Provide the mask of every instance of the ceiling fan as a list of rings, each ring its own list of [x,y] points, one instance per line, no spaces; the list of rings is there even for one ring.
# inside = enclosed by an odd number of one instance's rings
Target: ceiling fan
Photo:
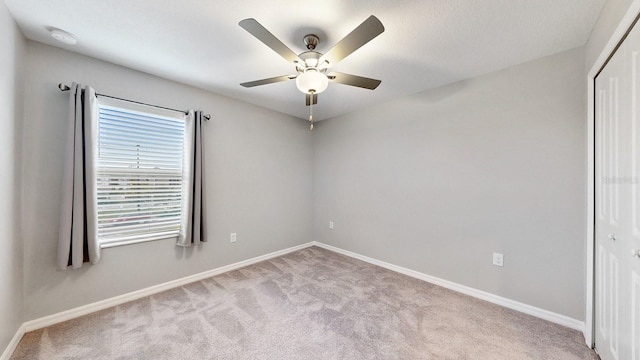
[[[317,95],[327,89],[329,81],[352,86],[373,90],[377,88],[381,81],[374,79],[337,72],[327,72],[329,68],[335,65],[340,61],[382,33],[385,29],[379,19],[372,15],[362,23],[324,54],[315,51],[319,40],[318,36],[311,34],[306,35],[303,40],[305,45],[308,50],[297,55],[257,21],[252,18],[245,19],[239,22],[240,26],[277,53],[286,60],[295,66],[296,74],[280,76],[242,83],[240,85],[246,88],[296,79],[297,88],[306,95],[306,106],[317,104]],[[312,121],[312,114],[309,120]]]

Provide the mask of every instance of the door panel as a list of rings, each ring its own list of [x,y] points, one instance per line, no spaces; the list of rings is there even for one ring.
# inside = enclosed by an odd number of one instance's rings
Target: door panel
[[[632,50],[631,59],[631,99],[637,99],[631,103],[631,119],[637,119],[632,121],[632,141],[631,162],[633,178],[631,179],[635,186],[631,187],[632,195],[632,213],[633,235],[637,238],[640,234],[640,192],[638,188],[638,182],[640,174],[640,127],[638,121],[638,101],[640,81],[640,51]]]
[[[608,198],[609,202],[609,221],[610,225],[617,227],[619,220],[619,188],[616,183],[620,177],[619,166],[620,159],[619,132],[619,91],[618,93],[619,77],[609,77],[608,104],[607,128],[608,142],[608,158],[607,165],[609,168],[608,174],[609,184],[606,188],[609,194]]]
[[[598,290],[596,300],[596,308],[597,315],[596,319],[597,327],[599,330],[600,338],[606,341],[609,336],[608,330],[607,304],[609,303],[606,296],[607,292]],[[597,279],[597,289],[607,289],[607,275],[605,271],[607,264],[606,260],[607,256],[607,252],[603,245],[598,245],[598,256],[596,261],[599,266],[597,266],[596,281]]]
[[[619,341],[619,300],[619,263],[618,259],[614,254],[610,254],[609,281],[610,288],[608,289],[610,298],[608,311],[609,315],[610,345],[609,349],[614,359],[618,359]]]
[[[626,213],[624,209],[624,191],[620,183],[621,175],[626,170],[623,164],[624,151],[623,146],[625,140],[620,138],[621,130],[620,111],[624,101],[624,90],[620,91],[621,82],[620,77],[624,71],[624,57],[614,57],[596,80],[597,99],[596,106],[596,132],[596,150],[597,158],[596,199],[600,201],[598,218],[596,224],[596,241],[598,252],[596,260],[596,319],[598,332],[596,334],[596,347],[604,360],[618,360],[620,356],[620,260],[615,248],[620,239]]]
[[[624,338],[625,342],[620,344],[629,350],[629,359],[640,360],[640,253],[636,252],[640,247],[640,124],[640,24],[629,35],[626,41],[625,55],[628,62],[629,75],[630,105],[628,109],[628,116],[631,120],[632,148],[630,159],[632,169],[630,181],[632,185],[630,195],[632,206],[631,223],[629,231],[629,241],[625,243],[621,251],[625,259],[625,265],[621,264],[621,271],[625,271],[628,275],[623,279],[626,283],[624,287],[630,287],[627,292],[621,290],[621,294],[626,294],[625,301],[621,301],[621,306],[628,308],[624,313],[628,327],[621,327],[629,336]]]

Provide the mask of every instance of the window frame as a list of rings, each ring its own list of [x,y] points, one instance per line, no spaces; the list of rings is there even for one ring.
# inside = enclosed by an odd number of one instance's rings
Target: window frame
[[[96,235],[100,248],[108,248],[153,241],[174,239],[172,240],[177,240],[180,233],[184,209],[185,198],[184,197],[186,181],[185,166],[185,140],[187,115],[183,112],[167,109],[102,95],[97,95],[97,102],[96,106],[98,115],[96,151],[95,163],[96,179],[96,186],[99,186],[101,168],[99,159],[100,147],[100,126],[101,118],[100,111],[102,108],[120,110],[131,113],[166,118],[180,122],[182,126],[183,144],[180,156],[182,160],[181,169],[181,178],[179,214],[180,219],[178,229],[171,231],[171,234],[157,232],[156,236],[151,235],[142,237],[142,235],[116,238],[105,241],[104,236],[100,236],[100,227],[98,226]],[[96,217],[99,225],[100,221],[100,210],[99,199],[96,199],[97,209]],[[149,179],[153,178],[151,174]]]

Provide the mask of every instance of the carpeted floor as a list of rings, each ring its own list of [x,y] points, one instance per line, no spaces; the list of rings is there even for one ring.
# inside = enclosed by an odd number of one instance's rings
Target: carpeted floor
[[[402,275],[316,247],[312,247],[283,256],[26,334],[11,359],[484,359],[599,359],[586,345],[579,332]]]

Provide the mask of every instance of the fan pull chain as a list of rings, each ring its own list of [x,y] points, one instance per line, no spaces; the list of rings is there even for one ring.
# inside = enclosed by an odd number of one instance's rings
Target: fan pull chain
[[[310,113],[309,118],[310,126],[309,130],[311,131],[314,129],[313,118],[313,97],[314,93],[312,90],[311,94],[310,105]]]

